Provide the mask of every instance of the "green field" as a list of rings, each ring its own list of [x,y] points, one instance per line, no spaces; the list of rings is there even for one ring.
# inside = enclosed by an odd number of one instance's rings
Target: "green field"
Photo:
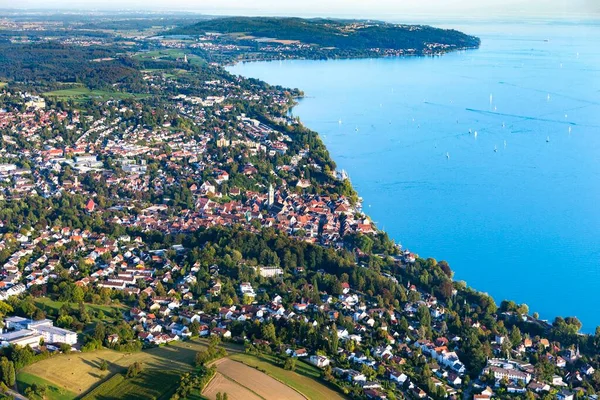
[[[64,100],[70,99],[77,100],[82,100],[92,98],[103,100],[114,99],[142,98],[147,97],[147,95],[141,94],[136,94],[121,92],[113,92],[101,90],[94,90],[81,86],[77,86],[71,88],[52,91],[43,94],[46,96]]]
[[[202,65],[206,63],[205,60],[195,55],[187,53],[178,49],[170,49],[166,50],[160,50],[144,52],[140,52],[133,57],[140,60],[160,59],[174,61],[178,59],[181,59],[187,54],[188,62],[191,64],[195,64]]]
[[[310,399],[319,399],[323,398],[332,399],[344,399],[345,397],[340,393],[330,388],[320,379],[321,373],[319,369],[302,361],[298,360],[296,364],[296,368],[295,372],[285,370],[278,366],[277,359],[273,356],[265,355],[261,355],[260,358],[249,354],[238,353],[230,356],[230,359],[241,362],[249,366],[254,367],[299,392]]]
[[[129,308],[121,304],[106,305],[102,305],[87,303],[84,304],[88,312],[96,314],[101,311],[104,315],[102,320],[111,322],[115,316],[119,316]],[[35,305],[47,313],[55,314],[67,303],[50,299],[46,297],[34,298]],[[70,310],[77,311],[79,306],[74,303],[68,303]]]
[[[78,395],[83,395],[111,376],[125,372],[129,365],[137,361],[141,363],[145,372],[142,377],[147,376],[152,371],[175,371],[184,372],[192,369],[196,353],[206,347],[204,342],[194,340],[183,342],[176,342],[169,345],[132,353],[126,353],[105,349],[87,353],[74,353],[59,355],[37,362],[22,369],[19,373],[19,378],[23,374],[36,376],[48,382],[57,387]],[[103,371],[99,368],[103,360],[108,363],[108,370]]]
[[[65,389],[57,386],[48,381],[41,378],[35,375],[24,372],[22,372],[17,375],[17,385],[20,392],[22,393],[30,386],[34,384],[43,385],[48,388],[46,397],[50,400],[69,400],[75,398],[76,394]]]
[[[82,397],[82,400],[100,400],[113,398],[126,399],[169,399],[176,389],[178,385],[180,372],[176,371],[152,370],[148,370],[143,372],[136,377],[128,379],[122,374],[116,374],[95,388],[86,395]]]
[[[194,390],[190,393],[191,394],[184,399],[187,400],[206,400],[206,397],[202,396],[202,395],[198,390]]]

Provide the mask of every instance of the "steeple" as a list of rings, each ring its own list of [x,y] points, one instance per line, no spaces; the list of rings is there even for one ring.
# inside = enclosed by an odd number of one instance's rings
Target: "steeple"
[[[269,208],[273,206],[274,202],[274,195],[275,195],[273,186],[270,183],[269,188],[268,195],[268,199],[267,203]]]

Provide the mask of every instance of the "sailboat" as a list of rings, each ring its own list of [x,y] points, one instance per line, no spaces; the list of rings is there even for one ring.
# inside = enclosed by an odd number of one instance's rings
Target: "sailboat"
[[[359,130],[358,126],[357,128],[356,126],[355,131],[358,132]]]
[[[494,95],[490,94],[490,98],[489,99],[491,105],[493,102],[493,96]]]
[[[469,128],[469,134],[473,133],[472,132],[471,128],[470,130]]]
[[[504,141],[504,148],[508,147],[507,146],[507,143],[505,139]]]
[[[446,154],[447,159],[450,159],[450,155],[448,151]]]
[[[569,135],[571,133],[572,129],[572,128],[570,125],[568,128]]]
[[[548,144],[550,141],[550,140],[549,136],[547,136],[546,141]]]
[[[474,132],[474,136],[476,139],[478,134],[477,131]]]
[[[342,122],[342,119],[339,119],[338,121],[338,125],[339,123],[341,126]]]
[[[495,144],[494,151],[495,152],[497,152],[497,147]]]

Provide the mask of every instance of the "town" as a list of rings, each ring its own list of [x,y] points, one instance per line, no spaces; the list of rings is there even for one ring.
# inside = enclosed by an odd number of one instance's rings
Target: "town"
[[[346,172],[337,168],[319,137],[289,112],[303,92],[231,75],[218,62],[235,59],[304,57],[311,47],[297,41],[261,41],[259,54],[246,52],[246,40],[210,32],[193,39],[135,36],[143,50],[127,43],[127,57],[134,71],[99,89],[89,89],[96,79],[69,84],[8,82],[0,87],[0,315],[3,319],[1,380],[6,389],[22,388],[29,368],[69,357],[110,351],[128,355],[200,344],[212,350],[218,345],[288,371],[314,367],[311,382],[350,398],[389,399],[501,398],[598,399],[600,330],[594,335],[579,334],[581,323],[573,316],[547,323],[525,306],[504,300],[498,307],[492,298],[454,280],[447,262],[421,257],[389,239],[366,214]],[[105,36],[82,39],[43,39],[41,47],[55,42],[78,49],[112,44]],[[54,25],[2,21],[3,29],[43,33]],[[113,68],[119,55],[94,54],[91,64]],[[107,374],[76,388],[90,395],[110,379]],[[379,56],[415,54],[415,49],[374,49]],[[36,383],[28,385],[31,398],[53,398]],[[225,373],[196,360],[197,375]],[[450,47],[433,41],[423,45],[432,54]],[[373,27],[367,22],[355,23],[344,28],[350,32]],[[171,391],[188,378],[179,370]],[[61,389],[58,377],[44,376]],[[110,371],[122,379],[124,370]],[[131,368],[129,380],[139,372]],[[231,51],[235,56],[218,58]]]

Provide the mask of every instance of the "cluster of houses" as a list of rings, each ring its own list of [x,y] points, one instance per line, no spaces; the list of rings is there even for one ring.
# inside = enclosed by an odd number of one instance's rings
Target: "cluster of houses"
[[[118,206],[104,210],[94,207],[93,212],[113,211],[117,209],[127,215],[113,218],[112,222],[146,229],[181,232],[218,225],[246,224],[251,230],[257,222],[261,227],[275,227],[309,241],[338,242],[344,232],[375,233],[375,227],[364,214],[344,197],[337,199],[302,192],[311,186],[311,181],[302,177],[283,182],[276,188],[265,186],[257,168],[249,161],[242,164],[239,173],[248,179],[256,179],[259,190],[250,190],[230,185],[231,173],[227,165],[234,161],[216,162],[209,148],[213,146],[241,151],[244,159],[262,153],[272,157],[286,155],[292,138],[259,121],[238,113],[233,131],[208,130],[191,136],[171,129],[169,122],[153,129],[123,123],[126,116],[137,111],[136,107],[124,106],[112,100],[105,105],[113,110],[97,119],[61,112],[29,109],[25,112],[6,110],[0,113],[0,126],[9,127],[15,136],[25,136],[35,149],[4,156],[12,161],[0,165],[0,177],[5,176],[6,185],[0,195],[10,200],[32,195],[59,196],[63,193],[81,193],[93,199],[95,193],[87,192],[81,183],[84,174],[92,174],[94,179],[128,192],[135,198],[135,193],[163,193],[170,187],[180,187],[182,178],[194,182],[189,187],[194,199],[193,208],[174,215],[168,201],[158,204],[141,204],[137,201],[121,199]],[[229,81],[206,81],[205,87],[215,91],[214,106],[218,106],[219,118],[226,119],[233,108],[227,101],[233,99],[251,99],[257,96],[250,91],[241,90]],[[203,106],[184,95],[174,98],[173,110],[198,125],[209,123]],[[291,155],[290,163],[277,166],[277,173],[288,175],[311,160],[309,149],[305,148]],[[59,136],[49,139],[41,135],[57,119],[78,138],[68,147]],[[274,104],[283,105],[288,99],[277,91],[261,93],[254,101],[263,101],[265,96]],[[151,181],[147,173],[147,162],[155,160],[165,166]],[[68,165],[77,172],[67,179],[59,177]],[[145,206],[143,215],[127,213],[131,208]],[[16,168],[23,157],[27,157],[29,168]],[[158,85],[165,85],[171,81],[153,76]],[[107,157],[118,160],[109,167],[102,159]],[[317,171],[322,169],[320,164],[306,164]],[[166,143],[172,149],[168,155],[163,148]],[[12,124],[17,120],[22,121],[20,125]],[[231,201],[222,202],[226,195]],[[182,167],[182,160],[189,166]]]

